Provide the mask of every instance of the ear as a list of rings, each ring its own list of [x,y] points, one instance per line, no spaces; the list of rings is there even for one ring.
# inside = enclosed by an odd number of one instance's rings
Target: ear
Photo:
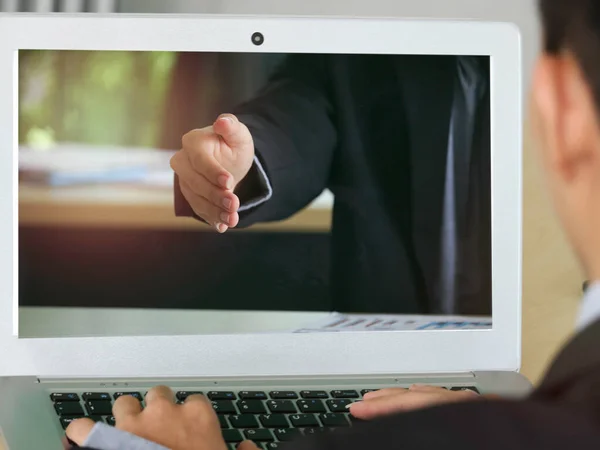
[[[550,164],[550,168],[565,182],[573,181],[583,167],[594,156],[597,136],[597,119],[591,91],[576,59],[566,52],[555,57],[546,55],[539,60],[535,73],[533,89],[533,100],[535,105],[539,130],[542,134],[543,150],[546,161]]]
[[[559,133],[558,126],[561,97],[558,78],[559,66],[558,58],[543,53],[538,60],[534,71],[532,87],[531,106],[533,123],[539,144],[538,149],[542,154],[542,158],[545,164],[550,166],[549,169],[553,169],[557,162],[557,148],[563,145],[559,142],[562,138],[561,133]]]

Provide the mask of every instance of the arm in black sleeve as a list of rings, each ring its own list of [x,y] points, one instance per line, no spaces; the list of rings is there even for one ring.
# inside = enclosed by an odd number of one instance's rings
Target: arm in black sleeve
[[[290,55],[271,79],[268,85],[254,99],[233,111],[249,129],[254,139],[256,155],[269,182],[259,181],[263,191],[271,190],[271,198],[255,207],[240,212],[240,225],[245,226],[258,222],[285,219],[305,207],[326,188],[337,137],[333,121],[334,114],[329,96],[330,73],[327,55]]]
[[[288,450],[363,450],[367,449],[426,450],[452,449],[471,450],[559,450],[569,449],[588,450],[600,448],[600,428],[591,416],[572,408],[528,401],[518,402],[496,402],[481,401],[472,403],[457,404],[397,415],[369,423],[361,424],[346,431],[323,435],[313,440],[301,440],[290,446]]]
[[[327,55],[290,55],[274,74],[265,88],[253,99],[232,111],[250,129],[255,145],[256,158],[260,164],[255,163],[248,175],[236,189],[242,203],[240,214],[240,226],[247,226],[259,222],[283,220],[301,210],[317,197],[327,186],[333,154],[337,141],[333,110],[329,96],[329,60]],[[176,179],[175,194],[176,215],[191,216],[193,212],[181,194]]]

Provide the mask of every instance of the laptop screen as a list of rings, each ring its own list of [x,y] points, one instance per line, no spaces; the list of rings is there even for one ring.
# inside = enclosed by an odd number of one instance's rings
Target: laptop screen
[[[22,50],[19,54],[19,330],[22,337],[188,334],[271,333],[491,329],[491,309],[490,58],[485,56],[419,55],[301,54]],[[220,167],[231,175],[233,197],[211,180],[209,167]],[[227,135],[214,121],[226,112],[236,129]]]

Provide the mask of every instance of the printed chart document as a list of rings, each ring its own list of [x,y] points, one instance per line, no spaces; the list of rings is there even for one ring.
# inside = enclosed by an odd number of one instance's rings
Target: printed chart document
[[[317,321],[303,328],[293,331],[297,333],[332,332],[402,331],[417,330],[483,330],[492,328],[492,317],[484,317],[411,315],[364,315],[333,313],[327,317]]]

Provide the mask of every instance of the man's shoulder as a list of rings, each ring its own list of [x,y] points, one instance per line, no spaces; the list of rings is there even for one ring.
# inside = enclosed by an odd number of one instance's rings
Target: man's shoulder
[[[600,318],[590,324],[577,334],[568,342],[563,347],[549,369],[534,397],[543,396],[552,392],[556,394],[576,383],[582,383],[587,378],[600,378],[600,353],[598,350],[598,344],[600,341]]]
[[[338,432],[310,441],[297,442],[290,450],[349,450],[371,448],[383,448],[398,449],[413,448],[426,449],[459,447],[464,450],[477,449],[543,450],[565,448],[591,449],[600,448],[600,428],[595,418],[583,412],[579,414],[557,403],[543,402],[529,399],[521,401],[479,401],[447,405],[401,414],[362,424],[342,432]]]

